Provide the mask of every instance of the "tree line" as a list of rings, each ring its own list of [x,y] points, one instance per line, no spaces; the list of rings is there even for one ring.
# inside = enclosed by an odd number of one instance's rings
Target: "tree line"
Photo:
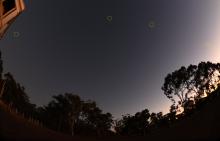
[[[148,109],[143,110],[140,112],[138,112],[134,115],[124,115],[121,120],[116,121],[115,128],[117,134],[124,135],[145,135],[154,131],[160,128],[169,127],[180,120],[184,119],[186,117],[190,116],[196,111],[200,109],[214,98],[220,94],[220,63],[201,62],[197,65],[190,65],[187,67],[183,66],[171,73],[170,73],[165,77],[163,86],[161,88],[166,96],[172,102],[169,113],[165,114],[164,116],[162,112],[156,113],[150,113]]]
[[[190,65],[187,67],[183,66],[166,76],[162,88],[163,92],[172,103],[170,107],[170,112],[164,115],[162,112],[154,113],[151,113],[147,108],[133,115],[128,114],[122,116],[122,118],[115,121],[111,113],[104,113],[97,105],[96,101],[86,100],[82,100],[79,95],[71,93],[66,93],[53,96],[51,101],[47,105],[38,107],[37,105],[31,103],[24,87],[16,81],[11,73],[7,73],[2,77],[3,68],[2,65],[2,61],[0,58],[0,67],[1,79],[5,79],[6,85],[2,99],[9,107],[15,108],[27,118],[32,118],[41,122],[43,126],[54,130],[72,135],[93,135],[97,136],[110,135],[132,135],[143,136],[157,129],[170,126],[174,123],[189,115],[200,108],[209,101],[206,100],[213,96],[213,91],[219,90],[220,74],[220,63],[202,62],[197,65]],[[216,96],[219,93],[215,93]]]
[[[99,135],[97,136],[104,135],[109,135],[113,133],[110,129],[112,126],[113,118],[110,113],[105,113],[97,106],[96,102],[88,100],[84,102],[78,95],[70,93],[61,94],[53,96],[51,101],[47,105],[38,107],[34,104],[31,104],[28,96],[26,92],[24,87],[17,83],[11,74],[9,73],[4,75],[6,82],[5,90],[2,99],[8,106],[12,108],[16,108],[16,111],[23,114],[25,118],[29,118],[34,119],[41,122],[45,127],[61,132],[73,135]]]

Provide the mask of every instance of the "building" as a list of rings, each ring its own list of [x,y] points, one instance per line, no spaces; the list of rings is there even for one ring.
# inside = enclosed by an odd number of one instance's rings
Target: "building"
[[[18,16],[23,12],[25,8],[24,1],[22,0],[0,0],[0,39],[1,39],[6,31],[10,25],[15,19]]]

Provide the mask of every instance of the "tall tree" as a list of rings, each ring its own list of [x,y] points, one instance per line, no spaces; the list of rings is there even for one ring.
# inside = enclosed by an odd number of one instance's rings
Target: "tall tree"
[[[84,120],[87,124],[88,126],[92,126],[92,128],[96,131],[97,135],[101,135],[106,134],[109,132],[113,122],[112,118],[113,118],[111,114],[109,113],[103,113],[101,109],[97,107],[96,103],[91,101],[86,101],[88,102],[84,102],[83,107],[82,115],[81,115]]]
[[[64,93],[66,94],[62,95],[53,96],[54,100],[49,103],[47,107],[46,105],[46,111],[50,112],[50,114],[55,116],[57,117],[54,117],[57,122],[57,129],[59,129],[62,127],[60,126],[65,126],[64,124],[69,127],[69,130],[72,136],[73,135],[75,134],[75,127],[80,115],[81,109],[81,100],[79,96],[78,95],[74,95],[69,93]],[[54,128],[54,124],[51,124],[53,128]]]
[[[11,73],[6,73],[4,76],[6,80],[6,85],[4,91],[4,93],[2,97],[3,101],[12,107],[15,108],[22,113],[24,113],[24,115],[28,117],[32,115],[35,111],[36,106],[35,104],[31,104],[28,96],[26,92],[25,93],[25,88],[18,83],[16,81]]]
[[[165,95],[172,101],[174,105],[178,105],[184,108],[191,104],[187,101],[194,100],[195,100],[196,97],[199,98],[206,93],[210,93],[212,91],[211,90],[215,89],[218,83],[219,83],[220,69],[220,65],[219,63],[215,64],[210,62],[202,62],[197,65],[199,66],[193,65],[191,65],[186,68],[184,66],[168,75],[165,77],[165,81],[162,87],[162,91],[163,90]]]
[[[134,116],[127,114],[129,115],[124,115],[122,119],[118,121],[116,121],[116,124],[115,129],[118,134],[125,135],[146,135],[147,132],[149,127],[149,122],[150,114],[148,109],[146,109],[140,112],[137,112]]]
[[[204,92],[208,94],[212,92],[215,88],[216,90],[217,84],[218,84],[220,79],[219,80],[220,72],[220,63],[216,63],[206,62],[202,62],[200,63],[199,63],[197,71],[195,75],[195,84],[196,88],[200,91],[199,95],[200,97],[203,93]]]

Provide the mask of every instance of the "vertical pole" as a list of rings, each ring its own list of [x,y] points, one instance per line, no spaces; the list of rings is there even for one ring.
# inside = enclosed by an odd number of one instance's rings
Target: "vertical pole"
[[[0,82],[0,100],[2,98],[4,91],[6,81],[1,79]]]

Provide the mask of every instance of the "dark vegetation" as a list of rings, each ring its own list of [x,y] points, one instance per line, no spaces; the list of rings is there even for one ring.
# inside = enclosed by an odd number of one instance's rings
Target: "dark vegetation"
[[[66,93],[53,96],[51,101],[45,106],[39,107],[31,103],[24,87],[16,81],[11,73],[7,73],[2,77],[3,68],[2,67],[2,60],[0,60],[0,68],[1,78],[4,79],[6,83],[4,92],[0,100],[6,104],[9,108],[14,110],[18,114],[22,115],[25,119],[35,123],[38,126],[51,129],[60,132],[72,135],[73,136],[119,136],[117,135],[126,136],[146,136],[160,129],[170,127],[194,114],[195,112],[200,110],[208,103],[217,97],[220,91],[219,85],[220,75],[220,63],[202,62],[197,65],[190,65],[187,67],[182,67],[166,76],[162,89],[167,98],[171,100],[172,104],[170,107],[170,112],[164,115],[162,112],[156,113],[151,113],[147,108],[133,115],[123,115],[120,120],[113,120],[113,116],[109,113],[104,113],[97,105],[95,101],[88,100],[86,101],[82,100],[78,95],[70,93]]]

